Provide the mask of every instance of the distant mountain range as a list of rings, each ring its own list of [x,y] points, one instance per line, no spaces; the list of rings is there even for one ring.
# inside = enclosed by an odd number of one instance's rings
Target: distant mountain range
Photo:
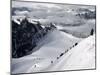
[[[12,11],[11,9],[12,15],[16,15],[15,12],[17,11],[21,12],[24,11],[31,12],[33,10],[31,8],[23,7],[18,8],[20,7],[12,7]]]

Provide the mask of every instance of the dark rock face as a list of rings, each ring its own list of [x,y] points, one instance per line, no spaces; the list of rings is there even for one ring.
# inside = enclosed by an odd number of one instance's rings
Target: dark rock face
[[[30,53],[34,47],[35,48],[37,45],[37,43],[41,37],[42,38],[46,33],[45,30],[42,28],[40,23],[38,21],[37,24],[34,24],[30,23],[26,18],[22,20],[20,24],[15,23],[17,22],[12,21],[12,58],[18,58],[26,55]]]
[[[93,35],[94,31],[94,29],[91,29],[90,35]]]

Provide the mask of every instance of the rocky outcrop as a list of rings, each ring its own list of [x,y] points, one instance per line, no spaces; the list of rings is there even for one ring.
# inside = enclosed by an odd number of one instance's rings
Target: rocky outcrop
[[[30,22],[25,18],[26,19],[24,19],[19,23],[21,24],[19,24],[14,21],[12,21],[12,58],[18,58],[26,55],[30,53],[34,47],[35,48],[37,46],[37,42],[46,34],[46,30],[42,28],[40,23],[38,21],[37,24],[34,24]]]

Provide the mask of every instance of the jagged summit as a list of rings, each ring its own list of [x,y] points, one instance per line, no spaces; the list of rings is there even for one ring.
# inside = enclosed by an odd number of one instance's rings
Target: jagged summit
[[[17,19],[18,20],[12,20],[12,57],[14,58],[18,58],[26,55],[30,53],[31,53],[32,49],[36,47],[38,42],[42,39],[40,38],[43,38],[47,33],[49,31],[54,28],[56,28],[51,22],[50,27],[43,27],[45,28],[42,27],[40,22],[38,21],[33,21],[37,23],[34,23],[30,22],[27,18],[25,18],[21,20]]]

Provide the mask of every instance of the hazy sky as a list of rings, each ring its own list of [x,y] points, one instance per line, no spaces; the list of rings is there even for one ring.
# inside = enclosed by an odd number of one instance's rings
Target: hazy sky
[[[87,8],[93,10],[95,10],[95,7],[93,6],[88,6],[76,5],[62,4],[54,4],[48,3],[44,3],[36,2],[38,3],[34,2],[28,2],[22,1],[24,2],[20,1],[12,1],[12,7],[25,7],[38,8],[36,9],[41,8],[49,8],[47,9],[51,8],[64,9],[74,9],[83,8]]]

